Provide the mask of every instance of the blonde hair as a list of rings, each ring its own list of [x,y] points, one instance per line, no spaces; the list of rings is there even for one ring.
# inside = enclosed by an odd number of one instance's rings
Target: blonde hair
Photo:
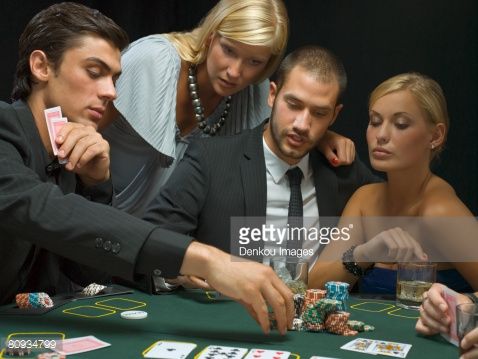
[[[227,38],[249,45],[271,47],[271,56],[262,74],[256,82],[261,82],[273,73],[281,60],[286,48],[288,36],[288,18],[285,6],[281,0],[220,0],[201,21],[197,28],[189,32],[177,32],[163,35],[174,44],[182,60],[196,64],[202,63],[206,59],[209,37],[215,33]]]
[[[432,150],[432,158],[436,157],[443,149],[449,127],[449,120],[446,100],[442,89],[437,82],[425,75],[413,72],[400,74],[386,80],[376,87],[371,94],[369,100],[369,108],[371,108],[376,101],[382,97],[391,93],[399,91],[408,90],[414,97],[422,109],[427,114],[427,119],[430,123],[435,125],[441,123],[445,125],[445,134],[442,144]]]

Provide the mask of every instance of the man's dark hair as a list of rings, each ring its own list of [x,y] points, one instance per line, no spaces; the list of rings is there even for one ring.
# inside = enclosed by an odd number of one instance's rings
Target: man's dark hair
[[[12,95],[12,100],[25,99],[31,94],[33,81],[29,61],[31,53],[36,50],[41,50],[46,54],[48,61],[52,66],[54,70],[58,69],[66,51],[78,45],[78,40],[84,35],[95,35],[109,42],[121,51],[130,43],[125,31],[112,20],[98,11],[77,3],[69,2],[55,4],[43,10],[34,16],[27,25],[19,40],[19,60],[17,64]]]
[[[298,65],[314,76],[320,81],[328,83],[336,79],[339,85],[339,91],[337,103],[340,103],[341,96],[345,90],[347,85],[347,76],[343,64],[337,56],[329,50],[318,46],[305,46],[295,50],[284,58],[276,72],[273,79],[277,86],[277,93],[286,81],[291,71]]]

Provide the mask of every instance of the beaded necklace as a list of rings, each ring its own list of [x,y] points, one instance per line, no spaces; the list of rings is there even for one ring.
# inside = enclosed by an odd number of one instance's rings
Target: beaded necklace
[[[231,96],[227,96],[225,102],[225,108],[219,119],[215,124],[211,125],[207,124],[204,113],[204,109],[200,100],[198,92],[198,87],[196,73],[196,65],[190,64],[188,71],[188,85],[189,93],[191,98],[196,120],[198,121],[198,127],[206,134],[213,136],[217,133],[222,126],[224,124],[229,112],[231,100]]]

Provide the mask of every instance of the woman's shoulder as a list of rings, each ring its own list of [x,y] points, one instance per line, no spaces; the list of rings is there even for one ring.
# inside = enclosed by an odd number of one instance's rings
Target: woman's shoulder
[[[181,64],[180,58],[172,44],[163,35],[150,35],[134,42],[122,55],[121,59],[123,70],[116,84],[117,96],[114,105],[118,111],[139,135],[154,148],[160,152],[173,157],[173,153],[175,134],[175,126],[177,86]]]
[[[123,71],[131,66],[147,67],[154,64],[156,68],[161,63],[173,63],[180,64],[180,57],[172,43],[163,36],[158,34],[155,35],[150,35],[139,39],[130,44],[122,53],[122,61]]]
[[[175,51],[174,45],[164,36],[160,34],[152,34],[154,35],[149,35],[138,39],[133,42],[124,50],[124,54],[147,49],[148,50],[166,50],[170,49]]]
[[[375,197],[381,196],[386,187],[386,183],[384,182],[381,182],[377,183],[372,183],[364,185],[360,187],[355,191],[354,196],[361,198],[363,197],[369,199]]]
[[[471,213],[464,203],[460,199],[457,195],[453,187],[446,181],[444,179],[437,176],[433,176],[430,181],[425,191],[422,203],[421,203],[419,211],[421,216],[456,216],[471,215]]]
[[[362,186],[356,190],[349,200],[345,209],[344,212],[345,215],[356,215],[360,212],[360,215],[376,215],[377,210],[380,206],[381,201],[382,201],[385,188],[384,183],[373,183]]]

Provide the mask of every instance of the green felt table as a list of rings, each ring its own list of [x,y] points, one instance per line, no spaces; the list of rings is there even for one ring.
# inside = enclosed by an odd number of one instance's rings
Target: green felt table
[[[269,336],[264,334],[242,306],[230,300],[219,301],[210,299],[201,291],[182,291],[175,294],[152,296],[139,292],[108,297],[86,299],[68,303],[45,314],[33,316],[19,315],[0,316],[0,337],[6,337],[13,333],[34,333],[57,332],[64,333],[67,338],[91,335],[112,344],[107,348],[76,355],[75,358],[142,358],[142,351],[158,340],[172,340],[197,343],[197,348],[187,357],[190,359],[208,345],[217,345],[284,350],[296,353],[302,358],[309,359],[312,355],[339,358],[372,358],[368,355],[339,349],[344,344],[359,337],[385,340],[411,344],[412,347],[406,358],[458,358],[457,348],[446,342],[441,337],[425,338],[416,334],[414,328],[418,312],[396,308],[393,301],[351,298],[349,302],[350,319],[361,320],[376,327],[374,332],[360,333],[356,336],[348,337],[325,333],[299,332],[289,332],[284,337],[273,331]],[[141,320],[127,320],[121,318],[119,309],[107,309],[104,305],[123,308],[145,305],[136,309],[148,311],[148,318]],[[41,338],[44,334],[29,334]],[[5,357],[3,351],[1,357]]]

